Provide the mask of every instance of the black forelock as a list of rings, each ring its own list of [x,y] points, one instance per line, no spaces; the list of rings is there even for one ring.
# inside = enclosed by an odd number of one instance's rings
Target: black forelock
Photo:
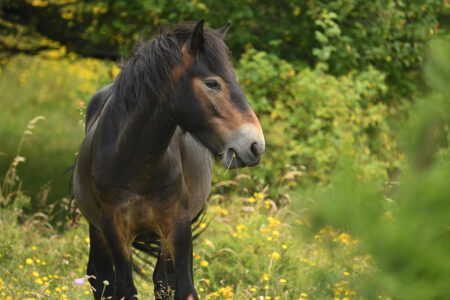
[[[182,49],[183,46],[190,36],[196,24],[186,23],[171,27],[165,28],[155,39],[142,42],[136,45],[129,59],[122,65],[121,70],[114,84],[114,93],[118,103],[125,111],[129,112],[138,107],[148,107],[165,100],[173,84],[172,79],[172,71],[177,65],[181,65]],[[232,79],[234,75],[230,62],[229,51],[222,38],[214,29],[204,27],[204,46],[202,56],[211,71],[222,77],[226,80]]]

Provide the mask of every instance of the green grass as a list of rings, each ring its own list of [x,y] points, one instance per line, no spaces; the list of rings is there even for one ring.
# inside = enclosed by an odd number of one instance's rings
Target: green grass
[[[312,185],[307,189],[297,184],[296,176],[280,176],[278,183],[270,187],[263,175],[269,164],[262,164],[256,168],[228,172],[223,168],[216,168],[207,214],[210,225],[194,244],[194,265],[195,285],[202,299],[298,299],[330,299],[339,300],[362,299],[389,299],[393,295],[409,299],[448,299],[449,249],[449,184],[448,118],[450,110],[448,85],[443,84],[432,97],[417,100],[409,110],[410,120],[402,134],[410,161],[403,169],[399,182],[365,182],[355,176],[353,160],[341,158],[328,186]],[[93,60],[70,60],[49,61],[38,57],[16,57],[0,74],[0,133],[1,141],[0,174],[1,184],[17,152],[17,147],[30,120],[41,114],[47,119],[37,122],[32,134],[27,134],[21,153],[28,160],[18,165],[18,177],[15,182],[23,182],[22,193],[16,183],[11,191],[0,190],[0,299],[92,299],[89,284],[76,285],[75,280],[84,277],[89,249],[87,226],[84,220],[77,228],[70,227],[66,214],[67,199],[60,199],[66,194],[68,178],[62,178],[62,171],[72,163],[83,134],[81,112],[92,93],[111,79],[116,70],[109,64]],[[152,282],[135,275],[135,280],[141,300],[153,298]],[[420,148],[430,141],[427,133],[436,126],[435,120],[442,120],[442,133],[431,136],[446,141],[438,147]],[[37,194],[47,182],[51,182],[51,195]],[[151,278],[154,259],[151,264],[145,266],[143,274]],[[413,164],[422,157],[432,158],[427,165]],[[107,78],[97,78],[95,74],[110,74]],[[55,210],[62,216],[55,223]],[[59,208],[52,209],[52,202]],[[438,67],[450,65],[438,63]],[[447,69],[444,78],[449,78]]]
[[[12,59],[0,73],[0,142],[0,174],[4,174],[8,168],[15,154],[19,140],[29,121],[37,116],[44,116],[45,120],[38,123],[32,136],[28,138],[23,147],[22,155],[27,159],[26,166],[20,166],[18,170],[19,175],[23,182],[22,190],[38,199],[36,196],[44,185],[50,184],[51,188],[48,199],[53,202],[68,194],[68,175],[64,176],[64,171],[74,163],[75,156],[84,134],[79,107],[83,107],[93,93],[112,78],[106,79],[98,78],[96,74],[109,74],[112,65],[92,60],[84,60],[74,61],[67,59],[54,61],[37,57],[18,56]]]
[[[374,270],[372,259],[359,251],[357,241],[344,232],[339,232],[330,227],[326,227],[312,235],[306,217],[295,214],[289,207],[275,209],[261,192],[250,198],[236,198],[226,204],[212,199],[207,213],[210,223],[204,234],[194,244],[194,270],[196,287],[202,299],[249,299],[262,297],[268,299],[358,299],[358,282],[367,280]],[[84,277],[88,254],[88,235],[86,223],[82,222],[76,229],[67,230],[61,234],[56,231],[41,218],[27,218],[23,225],[17,222],[18,213],[11,210],[3,213],[0,219],[0,295],[5,299],[43,298],[48,299],[90,299],[89,285],[75,285],[75,279]],[[150,299],[153,295],[152,283],[135,275],[139,295],[143,299]],[[144,269],[146,275],[151,276],[154,267],[147,265]]]
[[[19,56],[10,61],[0,74],[0,134],[2,142],[0,146],[0,174],[4,175],[14,159],[20,139],[29,121],[38,116],[46,117],[37,123],[31,135],[26,136],[20,155],[26,158],[25,162],[18,165],[17,173],[22,183],[21,192],[8,206],[0,208],[0,299],[92,299],[88,284],[80,286],[73,281],[84,277],[88,255],[87,225],[83,222],[75,229],[68,227],[64,214],[55,225],[49,204],[54,203],[60,207],[59,212],[63,214],[66,202],[60,199],[67,195],[68,176],[63,177],[63,171],[72,164],[83,135],[82,113],[89,98],[98,88],[110,81],[117,70],[110,64],[97,61],[67,58],[55,61],[36,57]],[[205,233],[195,242],[194,267],[196,287],[202,299],[220,298],[225,299],[311,299],[358,298],[357,282],[370,277],[374,269],[370,257],[360,252],[356,241],[346,234],[329,227],[320,230],[310,229],[307,214],[295,212],[287,204],[279,207],[269,197],[275,191],[263,189],[265,183],[251,184],[253,191],[244,189],[230,193],[226,182],[216,180],[224,175],[225,169],[221,168],[217,172],[207,215],[211,222]],[[142,300],[153,297],[152,283],[136,276],[136,284]],[[248,186],[253,172],[245,171],[251,175],[231,176],[236,186],[243,184]],[[151,277],[153,266],[146,266],[144,275]],[[50,188],[49,195],[38,192]],[[107,74],[106,78],[97,78],[98,74]],[[227,196],[222,195],[225,188]]]

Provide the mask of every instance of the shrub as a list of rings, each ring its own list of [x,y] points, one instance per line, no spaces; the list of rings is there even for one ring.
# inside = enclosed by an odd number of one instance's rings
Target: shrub
[[[298,172],[289,173],[302,183],[314,181],[326,184],[337,159],[346,153],[355,158],[358,176],[362,178],[372,178],[387,179],[390,173],[397,169],[400,165],[402,155],[398,152],[393,133],[386,119],[389,112],[383,101],[387,88],[384,75],[370,66],[362,73],[351,73],[337,77],[325,73],[320,66],[314,69],[308,68],[296,71],[293,65],[271,54],[250,49],[245,53],[240,61],[238,71],[239,78],[252,106],[257,112],[265,132],[267,149],[263,159],[263,168],[266,172],[265,179],[272,183],[294,169]]]
[[[353,70],[363,70],[369,63],[387,74],[392,82],[398,85],[413,87],[410,76],[405,76],[405,72],[416,69],[420,66],[422,58],[422,45],[440,29],[441,22],[447,22],[449,1],[437,0],[412,0],[408,1],[386,0],[365,1],[353,0],[307,1],[259,1],[196,1],[147,2],[118,0],[110,2],[96,1],[77,1],[62,4],[57,1],[3,1],[0,5],[0,40],[5,51],[24,51],[32,54],[42,48],[57,47],[56,41],[82,56],[116,60],[127,52],[141,35],[149,37],[158,32],[160,26],[204,18],[213,29],[222,26],[229,20],[234,24],[228,35],[228,42],[235,56],[239,57],[248,44],[258,49],[268,51],[290,61],[302,61],[312,66],[319,61],[326,62],[332,75],[341,75]],[[15,32],[20,32],[25,38],[16,39]]]
[[[370,251],[379,269],[375,281],[366,283],[366,299],[378,289],[390,289],[393,297],[401,299],[449,299],[450,263],[447,253],[450,246],[450,232],[448,222],[450,211],[448,196],[450,192],[448,181],[450,174],[449,140],[450,92],[447,82],[450,75],[450,60],[448,55],[450,47],[450,39],[435,41],[431,46],[430,62],[426,66],[426,77],[434,91],[423,98],[417,99],[409,111],[410,117],[399,134],[407,154],[407,166],[393,189],[382,190],[377,186],[369,182],[357,180],[350,167],[354,162],[350,159],[345,160],[333,176],[329,187],[317,191],[308,196],[314,198],[313,219],[315,224],[321,226],[325,224],[346,228],[361,241],[361,245]],[[303,211],[305,203],[299,204]]]

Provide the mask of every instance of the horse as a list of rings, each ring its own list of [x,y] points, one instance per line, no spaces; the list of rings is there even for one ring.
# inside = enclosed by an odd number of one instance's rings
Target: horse
[[[212,175],[212,158],[221,159],[228,169],[258,165],[265,148],[265,142],[261,126],[238,83],[224,39],[230,23],[217,30],[204,26],[204,19],[196,23],[184,23],[162,31],[155,39],[139,43],[130,57],[123,65],[115,81],[96,92],[91,99],[86,110],[85,136],[78,153],[73,175],[73,192],[78,207],[89,224],[90,247],[87,273],[95,299],[137,299],[137,290],[133,281],[133,248],[148,250],[144,245],[159,240],[159,248],[153,276],[156,297],[161,297],[160,288],[173,291],[175,299],[198,299],[193,280],[193,264],[192,223],[204,208],[210,191]]]

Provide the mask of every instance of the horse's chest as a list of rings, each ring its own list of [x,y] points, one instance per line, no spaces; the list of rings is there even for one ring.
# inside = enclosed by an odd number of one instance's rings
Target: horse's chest
[[[182,165],[183,180],[189,195],[189,213],[192,219],[197,215],[205,205],[210,192],[213,167],[212,166],[212,159],[209,150],[195,140],[188,132],[179,136],[179,141]]]

